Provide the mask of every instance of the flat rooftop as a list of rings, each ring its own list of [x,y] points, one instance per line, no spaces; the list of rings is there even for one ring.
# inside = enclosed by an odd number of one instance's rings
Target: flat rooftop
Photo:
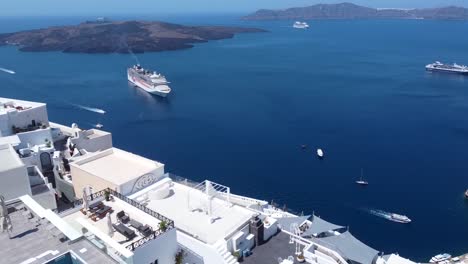
[[[116,231],[115,230],[112,237],[108,236],[109,229],[108,228],[107,219],[104,215],[103,219],[97,219],[95,222],[90,216],[84,215],[81,211],[77,211],[62,218],[79,232],[83,227],[83,222],[88,225],[93,227],[101,233],[106,235],[108,239],[111,239],[124,247],[126,247],[144,237],[138,232],[138,230],[128,224],[125,225],[135,232],[136,236],[133,239],[129,240],[123,235]],[[119,199],[114,197],[114,199],[110,201],[103,200],[102,203],[106,206],[112,208],[111,215],[112,224],[117,224],[118,220],[116,214],[123,210],[127,216],[132,220],[134,220],[144,225],[148,225],[154,230],[158,230],[160,221],[156,218],[149,215],[142,211]],[[89,204],[93,204],[92,200]]]
[[[23,162],[21,160],[14,149],[9,145],[0,145],[0,158],[1,162],[0,171],[5,171],[13,169],[24,166]]]
[[[18,111],[22,111],[31,109],[47,105],[43,103],[42,103],[13,99],[0,97],[0,114],[6,112],[10,110],[15,109]]]
[[[278,258],[286,259],[291,255],[294,259],[294,264],[299,263],[296,259],[295,250],[295,244],[289,244],[290,239],[288,235],[280,231],[279,233],[270,238],[267,242],[259,246],[255,247],[252,251],[252,255],[245,258],[242,263],[247,264],[267,264],[278,263]]]
[[[173,183],[168,197],[160,200],[149,200],[147,206],[148,208],[165,216],[173,220],[176,227],[180,230],[191,235],[196,238],[208,244],[213,244],[219,240],[233,234],[233,232],[247,223],[256,213],[236,205],[228,205],[226,201],[216,198],[213,199],[212,208],[214,222],[210,224],[210,218],[202,208],[206,209],[207,196],[201,192],[190,187],[177,183]],[[188,204],[190,195],[190,209]]]
[[[89,139],[93,139],[101,137],[107,135],[111,134],[110,133],[105,131],[94,129],[88,129],[90,130],[86,130],[86,138]]]
[[[111,258],[97,248],[86,239],[81,239],[70,244],[69,241],[61,241],[59,235],[49,228],[48,223],[43,221],[38,226],[35,221],[22,214],[23,211],[14,211],[10,215],[12,221],[13,229],[10,240],[6,232],[0,234],[0,259],[9,263],[28,264],[42,264],[55,258],[60,255],[65,253],[71,250],[77,255],[88,263],[92,264],[115,263]]]
[[[128,182],[165,165],[157,162],[131,153],[116,148],[112,148],[95,154],[92,154],[87,157],[73,163],[70,165],[76,167],[93,175],[115,184],[120,185]]]

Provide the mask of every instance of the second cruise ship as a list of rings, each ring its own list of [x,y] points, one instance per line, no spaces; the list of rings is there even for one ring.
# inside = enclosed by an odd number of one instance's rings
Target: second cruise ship
[[[163,75],[159,73],[142,68],[138,63],[132,67],[127,69],[128,81],[149,93],[157,95],[162,97],[166,97],[171,91],[171,89],[168,85],[169,83]]]
[[[451,64],[445,64],[438,61],[437,61],[434,63],[426,65],[426,70],[430,71],[447,72],[453,73],[468,74],[468,66],[455,64],[449,65]]]

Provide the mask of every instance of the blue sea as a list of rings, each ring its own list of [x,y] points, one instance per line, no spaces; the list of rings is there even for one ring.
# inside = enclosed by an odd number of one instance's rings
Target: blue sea
[[[446,252],[456,255],[468,252],[468,203],[462,195],[468,187],[468,76],[427,73],[424,66],[435,61],[468,63],[468,23],[459,21],[393,20],[365,20],[309,21],[311,28],[305,31],[291,29],[292,21],[246,22],[231,16],[166,16],[146,18],[196,25],[232,25],[265,28],[270,33],[238,34],[235,38],[200,44],[191,49],[177,51],[131,55],[112,54],[106,55],[66,54],[57,52],[37,53],[18,52],[15,47],[0,47],[0,67],[15,70],[15,75],[0,72],[0,96],[47,102],[51,121],[70,125],[75,122],[85,129],[99,122],[112,133],[115,146],[166,163],[166,171],[198,181],[209,179],[231,187],[231,192],[271,201],[295,211],[318,215],[334,223],[347,226],[354,235],[375,249],[388,253],[397,252],[418,261],[426,261],[435,254]],[[126,68],[137,60],[144,66],[161,71],[172,83],[173,93],[166,100],[153,96],[127,85]],[[0,18],[0,33],[55,25],[74,24],[90,18],[80,17],[49,18]],[[371,209],[408,215],[414,221],[408,225],[397,224],[371,214]],[[362,167],[368,188],[361,188],[354,183],[360,176]],[[108,112],[104,115],[81,109],[77,105],[102,109]],[[319,147],[325,150],[325,160],[317,160],[314,150]],[[304,143],[309,148],[301,150]]]

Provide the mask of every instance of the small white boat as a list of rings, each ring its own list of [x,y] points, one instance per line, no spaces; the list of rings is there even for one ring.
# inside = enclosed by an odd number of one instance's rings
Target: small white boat
[[[103,125],[99,123],[95,125],[95,127],[100,129],[101,127],[102,129]]]
[[[411,223],[412,220],[406,216],[405,215],[401,215],[393,213],[392,213],[389,220],[400,223],[405,223],[403,224],[410,223]]]
[[[431,258],[429,262],[432,263],[437,263],[448,260],[451,258],[451,255],[447,253],[442,253],[444,254],[439,254]]]
[[[360,179],[355,182],[359,185],[366,186],[368,185],[368,182],[363,180],[363,171],[361,168],[361,175]]]
[[[465,192],[465,198],[468,199],[468,188]]]
[[[305,29],[309,28],[309,25],[305,22],[296,21],[293,25],[293,28],[300,29]]]
[[[319,158],[323,158],[324,157],[324,153],[322,149],[318,148],[320,149],[317,149],[317,155]]]

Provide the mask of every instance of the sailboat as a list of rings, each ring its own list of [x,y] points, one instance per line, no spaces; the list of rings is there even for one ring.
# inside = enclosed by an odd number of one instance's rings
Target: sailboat
[[[364,186],[367,186],[369,183],[368,182],[363,180],[363,169],[361,169],[361,175],[360,179],[356,181],[356,184]]]

